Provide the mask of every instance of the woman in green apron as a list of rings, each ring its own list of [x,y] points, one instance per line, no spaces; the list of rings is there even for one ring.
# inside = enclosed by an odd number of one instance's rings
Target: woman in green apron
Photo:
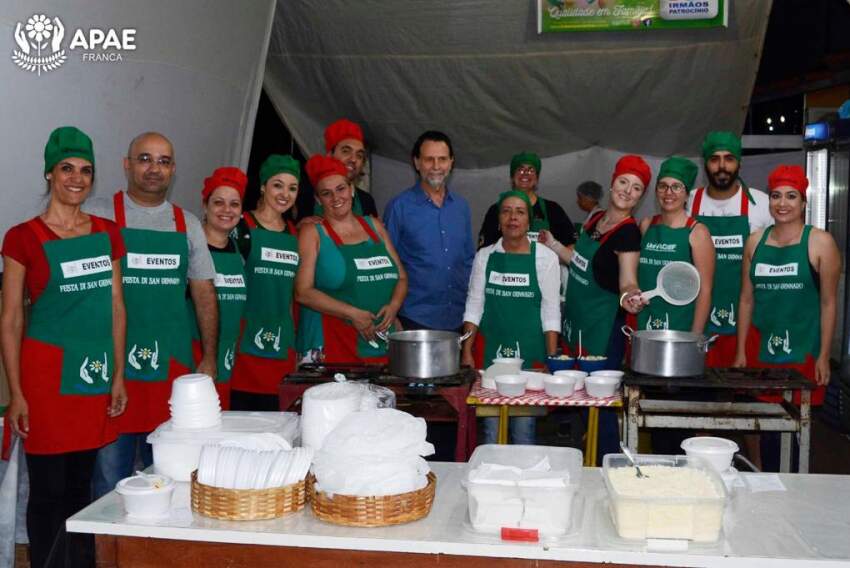
[[[502,238],[494,244],[479,250],[474,261],[464,315],[464,333],[471,333],[462,348],[462,363],[480,369],[488,366],[495,357],[521,357],[528,367],[543,367],[547,355],[555,355],[560,324],[560,302],[559,295],[560,275],[558,258],[553,252],[528,238],[531,203],[527,195],[519,191],[509,191],[500,195],[498,203]],[[534,444],[536,419],[532,417],[516,417],[511,419],[510,426],[513,443]],[[484,418],[484,436],[487,443],[496,443],[498,418]]]
[[[219,324],[217,372],[215,382],[222,408],[226,410],[230,409],[230,382],[240,330],[240,324],[247,297],[247,286],[243,259],[230,234],[241,219],[243,201],[248,179],[243,171],[235,167],[222,167],[215,170],[211,176],[205,179],[202,194],[204,213],[203,227],[216,271],[214,282],[217,296],[219,312]],[[202,353],[199,331],[194,311],[194,302],[187,301],[192,316],[193,352],[196,365],[200,360]]]
[[[694,264],[700,275],[701,285],[699,294],[695,302],[684,306],[673,306],[660,297],[652,298],[637,316],[637,325],[640,330],[665,329],[691,332],[702,334],[711,305],[711,291],[714,273],[714,246],[707,228],[687,215],[685,208],[689,192],[692,188],[697,174],[697,167],[691,160],[673,155],[661,164],[656,185],[656,199],[660,214],[642,220],[640,227],[643,235],[638,270],[638,282],[641,290],[651,290],[656,287],[657,275],[664,266],[673,261],[682,261]]]
[[[573,355],[606,357],[606,369],[621,369],[626,339],[619,329],[625,323],[625,312],[636,313],[641,309],[637,279],[641,234],[632,213],[643,195],[651,179],[651,172],[647,163],[637,155],[625,155],[617,162],[612,178],[607,209],[595,215],[584,225],[570,263],[569,281],[565,302],[562,337],[568,351]],[[618,451],[618,436],[616,413],[609,409],[601,409],[599,416],[599,456]]]
[[[127,403],[124,376],[125,313],[119,260],[125,251],[118,227],[113,222],[81,212],[81,206],[91,192],[94,174],[94,156],[91,139],[73,126],[54,129],[46,146],[44,174],[48,184],[48,206],[42,214],[9,230],[3,241],[2,332],[2,353],[11,393],[4,438],[4,453],[12,431],[23,439],[30,482],[27,522],[32,566],[44,566],[57,533],[64,527],[65,519],[91,502],[91,481],[97,449],[117,438],[117,427],[112,417],[122,414]],[[90,538],[74,538],[56,558],[67,558],[73,566],[93,565],[93,543]],[[25,297],[32,304],[25,319]]]
[[[300,176],[300,165],[292,156],[272,154],[260,167],[260,199],[255,210],[244,214],[235,231],[238,247],[245,260],[247,297],[242,318],[242,329],[231,377],[231,406],[233,410],[279,411],[278,390],[280,382],[295,369],[294,281],[299,262],[297,234],[291,217],[298,191]]]
[[[739,367],[789,368],[796,369],[817,386],[812,395],[812,405],[823,404],[826,386],[830,379],[830,351],[836,323],[837,292],[842,266],[841,256],[833,238],[829,233],[805,224],[804,219],[808,181],[802,167],[779,165],[768,177],[769,210],[776,224],[749,236],[745,246],[738,316],[737,349],[734,366]],[[762,436],[762,458],[777,463],[778,437]],[[763,396],[763,400],[776,403],[782,399],[777,396]],[[764,464],[769,470],[775,470],[775,464]],[[799,391],[793,399],[799,405]]]
[[[768,184],[771,214],[776,225],[754,233],[747,241],[744,258],[744,275],[740,300],[735,366],[790,367],[798,369],[810,380],[818,385],[812,396],[812,404],[821,404],[830,375],[829,355],[835,329],[837,288],[841,267],[841,256],[833,238],[829,233],[803,224],[808,180],[800,166],[779,166],[770,175]]]
[[[358,216],[352,211],[353,187],[347,179],[345,165],[333,158],[315,155],[306,163],[306,169],[324,213],[322,223],[303,225],[299,235],[299,250],[302,261],[296,281],[296,296],[299,303],[321,314],[321,319],[310,324],[320,326],[317,335],[323,338],[322,357],[325,363],[386,363],[386,345],[376,333],[392,330],[397,324],[397,313],[407,293],[407,276],[381,222],[375,219]]]

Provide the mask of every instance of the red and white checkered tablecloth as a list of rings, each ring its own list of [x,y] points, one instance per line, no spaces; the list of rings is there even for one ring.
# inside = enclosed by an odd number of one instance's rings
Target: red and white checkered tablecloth
[[[614,396],[605,398],[597,398],[589,396],[584,389],[574,392],[572,396],[564,398],[556,398],[548,396],[544,391],[527,391],[522,396],[514,397],[508,397],[501,395],[495,390],[482,387],[480,377],[473,385],[467,400],[468,404],[489,405],[500,405],[557,406],[606,407],[619,405],[623,402],[619,390]]]

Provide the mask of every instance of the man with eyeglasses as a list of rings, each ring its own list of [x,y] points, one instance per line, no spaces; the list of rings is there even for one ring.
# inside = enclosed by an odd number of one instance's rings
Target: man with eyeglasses
[[[739,177],[742,152],[740,137],[731,132],[709,132],[702,145],[705,172],[709,182],[707,187],[701,187],[690,193],[688,204],[688,214],[705,225],[711,234],[716,254],[716,264],[710,310],[706,327],[706,335],[716,334],[720,336],[709,351],[706,358],[706,364],[712,367],[731,367],[736,353],[736,339],[737,309],[741,283],[741,274],[744,246],[750,233],[772,224],[773,220],[769,212],[769,198],[764,192],[747,187]]]
[[[127,411],[118,419],[119,438],[99,451],[93,478],[95,499],[112,490],[118,481],[133,472],[138,454],[145,468],[152,463],[151,447],[146,441],[147,435],[170,416],[168,402],[174,378],[192,371],[191,331],[186,303],[187,286],[197,314],[203,354],[196,371],[215,377],[218,324],[217,300],[213,282],[215,271],[202,227],[196,216],[165,200],[175,171],[174,150],[169,140],[159,133],[147,132],[134,138],[124,159],[127,188],[111,197],[92,200],[87,208],[89,213],[114,220],[121,228],[127,252],[122,261],[123,288],[127,314],[127,326],[125,378],[128,394]]]
[[[520,191],[528,195],[532,205],[530,228],[528,232],[529,239],[539,241],[557,253],[566,249],[567,256],[576,240],[575,227],[562,207],[554,201],[542,198],[537,195],[537,190],[542,163],[538,155],[530,152],[522,152],[512,157],[510,165],[510,176],[512,189]],[[501,236],[499,225],[499,213],[497,205],[493,204],[488,210],[479,233],[478,248],[494,244]]]

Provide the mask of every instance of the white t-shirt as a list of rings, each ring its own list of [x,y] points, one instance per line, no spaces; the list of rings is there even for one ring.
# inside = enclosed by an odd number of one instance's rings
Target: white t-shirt
[[[183,209],[186,226],[186,231],[189,248],[187,278],[193,280],[210,280],[215,278],[215,270],[201,223],[196,216],[187,210]],[[172,204],[166,201],[156,207],[146,207],[138,204],[125,195],[124,201],[126,221],[129,228],[146,229],[164,231],[175,231],[175,225]],[[84,205],[82,209],[88,213],[108,219],[114,220],[113,196],[89,199]]]
[[[740,215],[741,203],[741,188],[732,197],[722,200],[717,200],[710,197],[707,190],[704,191],[700,207],[699,215],[711,217],[715,216],[724,217]],[[774,221],[769,212],[769,198],[767,194],[754,188],[748,188],[755,203],[750,202],[748,206],[748,216],[751,233],[768,226],[772,225]],[[687,206],[687,213],[691,215],[693,201],[698,189],[694,189],[690,193]]]
[[[559,332],[561,328],[560,299],[559,293],[560,281],[559,259],[555,253],[546,247],[538,244],[536,248],[535,262],[538,284],[542,295],[541,308],[541,320],[544,332],[549,331]],[[463,320],[479,326],[483,315],[485,299],[486,269],[491,252],[505,253],[501,237],[497,242],[481,249],[476,253],[471,273]]]

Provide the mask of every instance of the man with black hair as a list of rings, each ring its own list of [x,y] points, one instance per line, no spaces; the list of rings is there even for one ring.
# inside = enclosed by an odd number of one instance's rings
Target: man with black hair
[[[416,140],[411,153],[412,163],[419,176],[417,183],[396,196],[387,204],[384,214],[384,223],[408,274],[409,282],[408,294],[398,316],[405,329],[459,330],[462,325],[468,282],[475,250],[472,235],[470,209],[466,200],[458,194],[448,190],[447,181],[453,167],[454,157],[451,141],[447,135],[438,131],[426,131]]]

